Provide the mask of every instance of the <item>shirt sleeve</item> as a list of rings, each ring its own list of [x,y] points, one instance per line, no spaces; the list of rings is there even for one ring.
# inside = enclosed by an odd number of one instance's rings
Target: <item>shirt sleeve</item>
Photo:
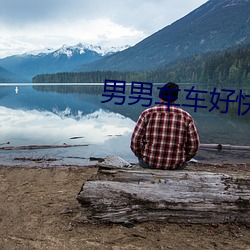
[[[192,119],[188,126],[187,136],[186,151],[186,160],[188,161],[192,159],[196,154],[198,150],[200,145],[200,141],[196,126],[195,125],[194,120]]]
[[[141,154],[144,144],[143,146],[143,141],[145,137],[146,126],[144,114],[142,113],[139,118],[134,129],[131,139],[131,143],[130,147],[134,154],[139,158],[141,158]]]

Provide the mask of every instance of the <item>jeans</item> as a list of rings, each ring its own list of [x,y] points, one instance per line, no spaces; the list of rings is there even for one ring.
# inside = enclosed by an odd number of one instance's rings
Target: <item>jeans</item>
[[[150,166],[146,163],[140,158],[137,160],[139,160],[139,164],[142,168],[151,169],[157,169]],[[184,162],[182,166],[178,166],[177,168],[173,169],[167,169],[170,170],[182,170],[186,168],[188,164],[187,162]]]

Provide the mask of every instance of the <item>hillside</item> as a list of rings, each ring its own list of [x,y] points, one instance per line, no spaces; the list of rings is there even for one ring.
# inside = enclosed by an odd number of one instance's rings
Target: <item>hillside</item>
[[[186,58],[195,54],[222,50],[236,45],[250,42],[250,17],[249,13],[250,7],[250,0],[209,0],[209,1],[181,19],[166,27],[150,36],[134,46],[125,50],[92,63],[83,65],[74,70],[79,72],[84,71],[104,70],[121,71],[138,71],[156,69],[178,59]]]
[[[1,66],[8,70],[16,73],[30,79],[37,74],[46,73],[64,72],[71,71],[76,67],[82,64],[89,63],[97,60],[103,57],[114,53],[122,49],[127,48],[126,46],[120,48],[116,47],[106,48],[102,48],[101,46],[97,46],[80,43],[79,44],[72,46],[63,45],[62,47],[56,50],[49,50],[45,52],[35,53],[36,54],[28,53],[20,55],[15,55],[0,59],[0,66]]]
[[[17,75],[9,71],[2,67],[0,67],[0,83],[8,83],[12,82],[27,81],[22,77]]]
[[[76,72],[49,74],[42,74],[33,78],[33,82],[39,83],[46,82],[103,82],[107,79],[120,80],[124,80],[128,82],[136,81],[153,82],[164,82],[168,81],[185,82],[212,83],[216,84],[225,83],[233,83],[237,84],[246,83],[250,83],[250,42],[249,44],[233,47],[220,52],[210,52],[199,54],[183,59],[177,60],[159,69],[148,71],[129,72],[107,71]]]
[[[215,84],[228,83],[240,84],[245,83],[250,84],[250,43],[247,44],[233,47],[220,52],[211,52],[200,54],[184,59],[178,60],[164,67],[154,71],[151,74],[151,78],[156,82],[160,82],[166,79],[171,79],[171,81],[182,82],[186,82],[211,83]]]

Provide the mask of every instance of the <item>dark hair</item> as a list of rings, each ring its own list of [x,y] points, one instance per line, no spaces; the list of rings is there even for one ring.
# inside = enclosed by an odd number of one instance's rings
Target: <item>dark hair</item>
[[[169,102],[169,98],[170,98],[170,102],[175,102],[178,98],[179,87],[176,83],[170,82],[168,82],[168,83],[164,85],[164,86],[160,88],[159,94],[159,98],[165,100],[163,101]]]

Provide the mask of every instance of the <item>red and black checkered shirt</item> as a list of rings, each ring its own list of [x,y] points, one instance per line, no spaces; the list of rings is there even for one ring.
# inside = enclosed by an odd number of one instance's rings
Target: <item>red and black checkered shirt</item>
[[[193,119],[191,115],[177,106],[159,105],[147,109],[140,115],[131,138],[131,148],[135,155],[151,167],[161,169],[174,169],[194,157],[198,150],[200,142],[198,133]]]

